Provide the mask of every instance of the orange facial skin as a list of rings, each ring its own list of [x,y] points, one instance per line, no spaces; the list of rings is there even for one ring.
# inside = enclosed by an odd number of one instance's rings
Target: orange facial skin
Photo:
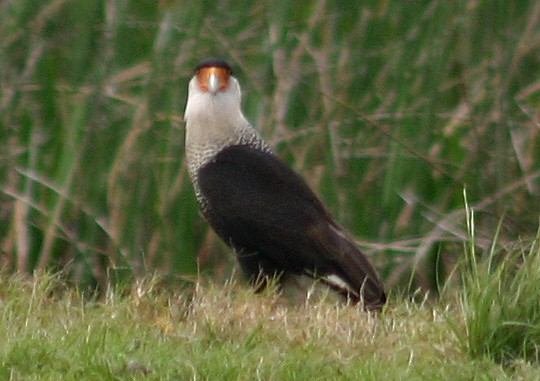
[[[200,89],[206,92],[210,92],[214,93],[226,91],[229,85],[230,70],[220,67],[211,66],[200,68],[196,73]]]

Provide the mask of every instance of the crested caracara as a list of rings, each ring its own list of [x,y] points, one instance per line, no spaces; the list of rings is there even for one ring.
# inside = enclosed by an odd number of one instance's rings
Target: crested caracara
[[[186,127],[186,161],[199,205],[205,218],[224,242],[232,247],[243,270],[253,283],[261,287],[268,277],[282,278],[286,276],[306,275],[322,282],[340,293],[349,301],[355,303],[362,301],[365,307],[371,309],[381,308],[386,300],[384,288],[380,278],[369,260],[356,246],[351,238],[329,213],[320,200],[301,177],[277,156],[246,119],[241,110],[241,92],[239,84],[228,64],[221,60],[209,59],[197,66],[194,77],[190,81],[185,115]]]

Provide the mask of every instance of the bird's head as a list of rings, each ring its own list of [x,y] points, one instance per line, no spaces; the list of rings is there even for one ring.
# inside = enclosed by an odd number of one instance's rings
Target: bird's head
[[[208,92],[214,95],[218,94],[220,92],[224,93],[228,92],[231,84],[232,69],[225,61],[216,59],[207,59],[197,66],[195,70],[196,75],[195,76],[197,86],[198,84],[198,89],[203,92]]]
[[[186,119],[199,117],[210,118],[213,116],[220,116],[222,119],[233,116],[237,118],[240,113],[241,92],[239,83],[233,75],[232,69],[228,63],[219,59],[207,59],[199,64],[195,70],[195,74],[189,83],[188,98],[185,115]]]

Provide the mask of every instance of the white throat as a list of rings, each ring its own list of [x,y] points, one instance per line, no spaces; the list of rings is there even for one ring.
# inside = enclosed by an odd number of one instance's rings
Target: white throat
[[[230,83],[227,91],[214,93],[202,91],[198,86],[195,76],[189,83],[188,98],[184,116],[186,121],[186,159],[191,177],[196,184],[197,171],[225,147],[238,144],[250,145],[266,151],[271,151],[267,145],[260,136],[250,125],[241,111],[241,94],[238,82],[234,77],[230,77]]]

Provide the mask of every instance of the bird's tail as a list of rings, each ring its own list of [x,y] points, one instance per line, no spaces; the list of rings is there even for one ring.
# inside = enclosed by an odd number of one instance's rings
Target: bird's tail
[[[330,235],[328,244],[332,247],[327,247],[328,252],[334,253],[333,258],[333,268],[328,274],[320,274],[321,280],[329,286],[342,294],[352,303],[361,303],[368,309],[380,310],[386,302],[386,295],[383,284],[377,272],[367,257],[359,250],[350,237],[339,228],[331,227],[336,231]]]

